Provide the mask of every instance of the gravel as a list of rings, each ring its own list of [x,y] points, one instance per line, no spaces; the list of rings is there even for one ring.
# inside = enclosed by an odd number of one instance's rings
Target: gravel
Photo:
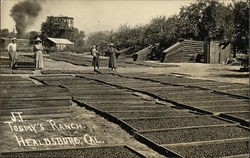
[[[71,105],[71,104],[70,100],[66,99],[67,100],[49,100],[37,101],[33,100],[28,102],[26,101],[18,101],[20,100],[12,101],[7,101],[2,105],[1,106],[1,107],[8,106],[31,106],[35,105],[40,107],[43,106],[54,106],[63,105],[61,106],[66,105]]]
[[[6,154],[2,154],[5,156],[11,158],[36,158],[56,158],[54,157],[61,158],[74,158],[78,157],[87,158],[102,158],[100,157],[107,158],[140,158],[140,155],[135,154],[137,153],[132,152],[128,149],[124,147],[100,147],[102,148],[95,147],[95,148],[75,149],[70,149],[50,151],[45,151],[25,152],[14,153]]]
[[[80,96],[81,98],[81,99],[88,100],[97,100],[95,99],[102,100],[121,100],[125,101],[133,99],[140,99],[140,98],[132,96],[128,96],[124,95],[117,97],[113,98],[115,97],[110,98],[112,97],[105,95],[84,95]],[[80,95],[80,93],[78,94]],[[75,93],[74,94],[75,96]]]
[[[113,104],[122,103],[124,102],[129,103],[133,102],[134,103],[139,102],[137,103],[142,102],[144,102],[142,101],[144,100],[135,98],[133,99],[126,99],[114,100],[111,98],[116,96],[109,97],[109,99],[104,99],[106,100],[102,99],[103,100],[99,99],[101,100],[96,99],[98,98],[98,95],[95,99],[93,98],[92,100],[82,99],[81,100],[85,102],[87,102],[92,104],[93,103],[100,102]]]
[[[186,102],[191,101],[198,101],[196,102],[202,101],[217,100],[215,101],[222,100],[228,100],[229,98],[225,96],[205,96],[199,97],[201,96],[193,97],[187,97],[185,98],[181,96],[177,97],[173,97],[169,98],[171,97],[165,97],[168,99],[173,100],[178,102],[182,101]]]
[[[15,81],[24,80],[22,77],[18,76],[0,76],[0,80],[3,81]]]
[[[148,103],[144,101],[142,102],[134,102],[128,103],[130,102],[113,103],[107,103],[101,102],[93,103],[89,104],[89,105],[100,108],[103,107],[111,107],[109,106],[116,107],[125,107],[125,106],[129,108],[131,106],[154,106],[158,104],[152,103]],[[157,105],[160,106],[162,105]],[[83,102],[85,102],[84,100]]]
[[[165,147],[167,148],[178,153],[185,157],[201,158],[202,157],[216,157],[229,156],[245,154],[249,154],[249,142],[247,141],[242,141],[240,142],[234,142],[216,143],[212,144],[196,145],[181,146],[171,147]]]
[[[161,92],[162,91],[155,93],[162,96],[163,96],[167,98],[191,98],[189,99],[193,98],[191,99],[195,98],[193,99],[198,98],[219,98],[223,97],[223,98],[226,96],[219,95],[215,95],[211,93],[191,93],[193,92],[187,93],[189,92],[185,93],[180,93],[170,94],[163,91]]]
[[[42,109],[37,110],[36,108],[26,109],[23,111],[23,114],[28,115],[34,115],[49,114],[53,114],[51,115],[55,114],[60,113],[58,114],[65,113],[70,113],[71,111],[70,112],[70,107],[65,107],[63,108],[59,106],[58,109],[54,109],[52,108],[48,109],[44,109],[40,110]],[[9,109],[5,110],[1,109],[1,113],[0,111],[1,116],[10,116],[10,113],[13,112],[20,112],[20,110],[18,109]]]
[[[249,131],[239,127],[235,126],[230,126],[222,127],[224,126],[220,126],[218,127],[212,127],[200,128],[182,129],[178,130],[160,131],[150,132],[140,133],[144,136],[159,144],[167,144],[184,143],[188,142],[205,141],[215,140],[228,139],[239,138],[248,137],[249,135]]]
[[[213,112],[226,112],[241,111],[246,111],[250,110],[250,109],[249,105],[244,106],[240,106],[236,105],[237,106],[225,106],[209,107],[202,107],[202,109]]]
[[[187,105],[196,106],[212,106],[210,107],[217,106],[222,106],[220,107],[229,106],[233,106],[231,105],[235,106],[240,105],[238,106],[245,105],[249,105],[249,102],[247,102],[243,100],[235,99],[230,100],[232,99],[228,100],[220,101],[217,100],[211,101],[212,100],[200,102],[183,102]]]
[[[228,122],[213,118],[210,116],[198,116],[196,117],[186,117],[178,118],[160,119],[139,119],[129,120],[125,120],[125,122],[137,129],[140,130],[146,130],[159,129],[176,128],[180,127],[197,126],[211,125],[224,124]]]
[[[32,93],[24,93],[16,94],[18,93],[14,94],[7,94],[1,95],[1,98],[7,99],[16,98],[34,98],[41,97],[60,96],[68,96],[72,95],[68,92],[61,92],[53,93],[49,92],[45,93],[34,92]]]
[[[248,109],[248,112],[240,112],[236,113],[238,112],[234,113],[223,113],[234,117],[235,117],[246,120],[249,120],[250,118],[250,112]]]
[[[124,95],[129,93],[127,93],[116,91],[105,91],[107,92],[100,91],[96,90],[98,89],[93,90],[89,89],[91,90],[77,91],[79,92],[72,91],[72,92],[77,94],[79,93],[83,95],[93,95],[93,96],[97,95],[110,96],[111,98],[118,95]]]
[[[111,112],[109,113],[119,118],[133,118],[150,117],[169,117],[186,116],[190,116],[194,115],[194,114],[184,111],[185,112],[179,111],[169,111],[159,112],[155,112],[151,111],[153,112],[124,112],[120,113],[116,112]]]
[[[171,110],[174,108],[170,108],[161,106],[107,106],[103,107],[100,107],[98,108],[104,111],[132,111],[137,110],[135,111],[142,110],[140,111],[147,110],[145,111],[150,110]]]

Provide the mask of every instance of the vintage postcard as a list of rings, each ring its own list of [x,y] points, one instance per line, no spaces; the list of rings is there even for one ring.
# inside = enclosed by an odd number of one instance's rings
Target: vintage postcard
[[[174,157],[197,158],[205,157],[244,158],[249,158],[249,122],[250,118],[249,91],[249,0],[161,0],[157,1],[149,0],[1,0],[0,59],[0,133],[1,144],[0,148],[1,158],[138,158],[155,158]]]

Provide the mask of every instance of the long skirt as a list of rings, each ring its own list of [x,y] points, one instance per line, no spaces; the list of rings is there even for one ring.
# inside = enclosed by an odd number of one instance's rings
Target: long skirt
[[[93,57],[92,64],[92,66],[100,68],[99,67],[99,56],[95,56],[97,57]]]
[[[12,69],[16,66],[17,62],[17,52],[15,51],[10,51],[9,54],[10,65],[10,69]]]
[[[35,68],[38,69],[42,69],[43,67],[43,56],[42,51],[36,51],[35,54]]]
[[[109,68],[116,68],[117,67],[116,64],[115,54],[111,54],[109,57]]]

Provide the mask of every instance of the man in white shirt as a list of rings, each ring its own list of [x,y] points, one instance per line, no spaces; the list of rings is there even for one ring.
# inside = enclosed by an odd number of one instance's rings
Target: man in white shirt
[[[99,70],[99,54],[98,50],[99,46],[98,45],[96,46],[94,45],[92,50],[91,51],[91,55],[93,56],[92,65],[94,67],[94,71],[96,71],[96,66]]]
[[[11,43],[9,43],[8,47],[7,45],[7,50],[9,55],[10,65],[10,66],[11,71],[12,69],[16,69],[17,63],[17,54],[16,47],[17,49],[16,42],[16,38],[13,38]]]

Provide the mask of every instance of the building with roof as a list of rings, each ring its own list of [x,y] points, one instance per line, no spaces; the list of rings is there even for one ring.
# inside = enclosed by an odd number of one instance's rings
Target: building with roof
[[[52,38],[48,37],[44,42],[44,46],[45,46],[47,50],[52,51],[71,51],[74,46],[74,43],[68,40],[69,39],[57,38]]]
[[[28,39],[16,39],[17,49],[17,51],[30,51],[31,49],[30,40]],[[0,40],[0,50],[1,52],[6,51],[7,51],[7,47],[8,45],[12,40],[12,38],[7,38],[1,37]]]

